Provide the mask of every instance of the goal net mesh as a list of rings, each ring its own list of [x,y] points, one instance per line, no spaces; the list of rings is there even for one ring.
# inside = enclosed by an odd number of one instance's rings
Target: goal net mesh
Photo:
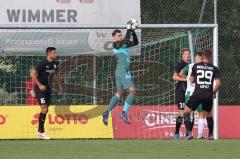
[[[45,49],[49,46],[53,46],[57,48],[58,59],[59,63],[59,69],[62,79],[62,83],[64,87],[64,94],[59,93],[55,83],[52,81],[53,92],[52,101],[52,105],[91,105],[96,104],[100,106],[107,105],[112,96],[116,92],[114,72],[116,65],[116,60],[112,52],[112,43],[111,34],[113,29],[0,29],[0,105],[27,105],[27,94],[26,81],[30,80],[29,73],[29,69],[45,58]],[[130,49],[131,59],[131,68],[134,84],[138,91],[135,105],[130,109],[130,118],[135,124],[135,131],[130,130],[131,128],[123,125],[127,131],[122,133],[119,138],[159,138],[170,137],[175,128],[175,120],[177,113],[177,108],[175,105],[175,93],[174,95],[175,84],[172,78],[174,68],[180,59],[180,53],[183,48],[189,48],[190,42],[194,45],[194,52],[207,49],[212,50],[213,44],[213,34],[212,29],[156,29],[145,29],[137,30],[137,34],[140,40],[140,44]],[[121,111],[125,93],[123,100],[113,112],[117,114]],[[117,125],[123,124],[117,115],[117,119],[113,121]],[[189,31],[190,31],[193,41],[189,41]]]

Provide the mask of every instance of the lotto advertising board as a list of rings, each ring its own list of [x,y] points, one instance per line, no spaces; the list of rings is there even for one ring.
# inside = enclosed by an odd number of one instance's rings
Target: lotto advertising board
[[[45,130],[51,138],[113,138],[113,133],[111,117],[110,116],[109,123],[110,126],[107,127],[102,124],[102,120],[101,113],[107,108],[104,106],[50,106],[45,123]],[[0,106],[0,139],[36,139],[39,137],[36,135],[38,124],[38,119],[40,108],[36,106]]]
[[[120,114],[122,110],[122,105],[115,108],[109,118],[109,123],[106,127],[102,122],[102,118],[101,114],[108,108],[105,106],[82,106],[51,106],[45,122],[45,129],[51,138],[61,139],[62,138],[104,138],[127,139],[169,139],[173,138],[177,113],[175,106],[134,106],[130,109],[129,116],[131,124],[125,124],[120,118]],[[38,123],[38,119],[40,108],[36,106],[0,106],[0,139],[36,139],[39,137],[36,135]],[[240,126],[237,121],[239,121],[240,106],[219,106],[219,132],[220,138],[240,138]],[[198,117],[196,113],[195,117],[194,136],[197,136],[197,127]],[[180,133],[182,138],[185,134],[185,129],[183,123]],[[207,136],[207,125],[204,130],[204,135]]]

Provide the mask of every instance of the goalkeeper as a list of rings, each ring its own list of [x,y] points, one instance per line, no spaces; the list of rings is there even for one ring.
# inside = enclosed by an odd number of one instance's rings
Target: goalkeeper
[[[127,25],[127,31],[124,39],[122,39],[122,34],[120,30],[114,30],[112,34],[113,40],[113,53],[115,56],[117,60],[117,65],[115,70],[115,74],[116,82],[117,92],[111,99],[109,103],[108,110],[102,114],[103,118],[103,123],[108,126],[108,118],[109,114],[113,109],[119,102],[120,101],[123,94],[123,91],[127,89],[129,93],[125,101],[122,113],[121,112],[120,117],[125,123],[130,124],[130,121],[128,120],[128,116],[127,114],[129,109],[133,104],[135,100],[136,91],[137,91],[134,85],[131,73],[129,67],[131,62],[130,59],[129,47],[132,47],[138,45],[138,39],[136,34],[134,30],[137,27],[133,26],[133,25],[132,21],[129,21]],[[130,39],[132,35],[132,40],[130,40]]]

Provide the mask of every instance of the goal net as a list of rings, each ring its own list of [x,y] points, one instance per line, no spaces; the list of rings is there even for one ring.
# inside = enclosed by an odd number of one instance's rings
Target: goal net
[[[116,65],[116,60],[112,53],[112,43],[111,34],[113,29],[0,29],[0,105],[27,105],[27,93],[26,82],[30,79],[28,70],[43,59],[45,55],[45,49],[49,46],[53,46],[57,48],[59,65],[59,69],[62,79],[62,83],[64,87],[64,93],[61,95],[56,87],[54,81],[52,81],[53,94],[52,105],[107,105],[112,96],[116,92],[114,72]],[[180,53],[183,48],[189,48],[192,44],[194,52],[207,49],[213,51],[213,32],[212,28],[204,29],[174,29],[147,28],[136,31],[140,40],[140,44],[130,49],[131,57],[131,67],[134,83],[137,89],[137,97],[135,105],[130,108],[130,114],[131,125],[124,125],[119,117],[124,99],[112,113],[114,134],[114,138],[171,138],[174,132],[175,126],[175,120],[177,116],[177,108],[175,105],[175,96],[174,94],[175,84],[172,78],[174,68],[180,59]],[[184,130],[182,129],[182,135],[184,135]],[[191,33],[192,40],[189,39]]]

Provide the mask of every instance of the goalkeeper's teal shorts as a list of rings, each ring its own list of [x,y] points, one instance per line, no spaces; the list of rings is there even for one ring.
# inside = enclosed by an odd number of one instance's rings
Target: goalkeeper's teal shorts
[[[191,95],[190,96],[190,92],[186,92],[185,97],[185,102],[186,104],[189,99]],[[202,105],[203,104],[199,104],[197,108],[197,112],[200,112],[198,113],[203,112]]]
[[[125,75],[120,75],[116,76],[116,84],[117,90],[120,90],[127,89],[134,86],[133,80],[131,76]]]

